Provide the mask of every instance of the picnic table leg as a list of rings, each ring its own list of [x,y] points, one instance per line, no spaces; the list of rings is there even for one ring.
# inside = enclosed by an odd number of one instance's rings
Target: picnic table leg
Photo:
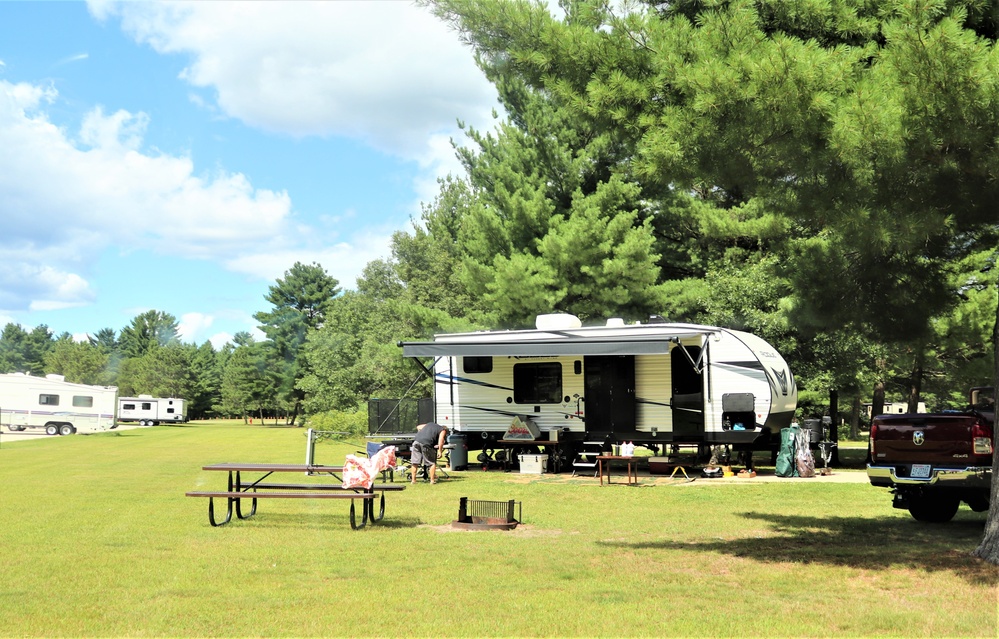
[[[253,497],[252,501],[251,510],[248,514],[244,515],[241,509],[241,500],[238,498],[235,499],[236,513],[238,519],[247,519],[255,515],[257,507],[257,499]],[[237,488],[237,492],[243,492],[243,490],[239,471],[235,471],[236,473],[235,487]],[[230,478],[230,492],[233,492],[231,477]]]
[[[368,508],[367,504],[362,505],[362,522],[360,526],[356,525],[355,507],[354,500],[352,497],[350,508],[350,524],[352,529],[356,530],[366,527],[368,516]],[[366,502],[370,500],[363,500]]]
[[[379,513],[377,517],[375,516],[374,511],[374,502],[372,499],[369,503],[369,520],[372,522],[377,522],[382,520],[384,516],[385,508],[385,495],[384,491],[381,491],[380,500],[380,504]]]
[[[225,520],[221,522],[215,521],[213,502],[214,498],[209,496],[209,503],[208,512],[210,524],[214,527],[221,526],[230,522],[232,514],[232,499],[227,499],[227,511]]]

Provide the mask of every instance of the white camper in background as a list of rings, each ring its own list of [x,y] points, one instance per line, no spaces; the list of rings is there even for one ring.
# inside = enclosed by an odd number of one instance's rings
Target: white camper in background
[[[782,356],[767,342],[748,333],[711,326],[657,322],[627,325],[620,319],[609,319],[605,326],[583,327],[575,316],[559,314],[538,316],[537,329],[436,335],[433,342],[400,342],[405,357],[434,359],[432,364],[419,362],[434,378],[436,421],[466,435],[469,448],[486,448],[501,437],[515,417],[528,418],[541,432],[541,440],[625,442],[654,446],[673,444],[731,444],[736,450],[773,449],[779,442],[779,430],[791,423],[797,400],[795,380]]]
[[[0,374],[0,425],[7,427],[9,431],[22,431],[28,428],[44,428],[48,435],[68,435],[79,431],[96,432],[115,428],[116,387],[94,386],[65,382],[62,375],[48,375],[44,377],[36,377],[20,373]]]
[[[187,422],[186,400],[177,398],[155,398],[149,395],[140,395],[136,397],[123,397],[118,399],[118,422],[137,422],[142,426],[152,426],[160,423]]]

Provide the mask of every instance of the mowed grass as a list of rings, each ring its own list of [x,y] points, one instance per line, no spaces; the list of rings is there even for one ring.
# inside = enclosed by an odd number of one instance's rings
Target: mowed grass
[[[787,482],[713,484],[708,480],[662,485],[600,487],[595,479],[469,471],[433,486],[422,484],[388,496],[386,519],[379,525],[352,532],[345,501],[261,500],[257,516],[216,529],[207,524],[207,499],[186,498],[186,490],[223,488],[226,474],[201,471],[202,465],[225,461],[302,463],[305,449],[304,430],[235,423],[199,423],[6,443],[0,449],[0,636],[90,637],[129,636],[583,636],[716,637],[997,636],[997,570],[969,556],[981,538],[985,516],[963,509],[951,525],[926,526],[891,508],[889,494],[863,483]],[[449,529],[461,498],[522,501],[524,525],[512,532],[459,532]],[[319,443],[317,462],[338,464],[361,444]]]

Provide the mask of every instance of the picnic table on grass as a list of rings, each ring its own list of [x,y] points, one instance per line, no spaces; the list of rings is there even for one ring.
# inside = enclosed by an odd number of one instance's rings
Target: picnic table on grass
[[[209,497],[208,515],[210,524],[214,527],[230,523],[234,511],[238,519],[247,519],[256,513],[258,499],[273,498],[296,499],[350,499],[350,527],[355,530],[383,519],[385,508],[385,492],[405,490],[405,485],[377,483],[368,487],[344,488],[342,478],[343,466],[299,464],[251,463],[228,462],[204,466],[201,470],[228,472],[227,490],[213,491],[192,491],[185,494],[189,497]],[[273,473],[300,473],[310,477],[330,478],[338,483],[319,483],[313,482],[283,483],[265,482]],[[214,498],[226,499],[226,518],[220,522],[215,519]],[[357,498],[362,501],[362,523],[357,526],[354,502]],[[243,513],[241,502],[244,498],[252,501],[249,513]],[[377,518],[374,511],[374,501],[380,492],[380,506]],[[248,481],[244,479],[243,473],[252,473],[256,478]]]

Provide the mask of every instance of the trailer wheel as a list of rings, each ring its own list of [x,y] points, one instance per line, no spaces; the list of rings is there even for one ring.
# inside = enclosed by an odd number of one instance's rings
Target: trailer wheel
[[[68,423],[63,423],[59,428],[59,435],[65,436],[72,435],[75,431],[73,425]]]
[[[45,431],[47,435],[56,435],[59,431],[57,425],[50,423],[45,425]]]
[[[909,502],[909,512],[918,521],[930,523],[945,523],[950,521],[956,513],[960,504],[960,500],[956,496],[933,494],[925,494],[917,496],[911,496]]]
[[[12,432],[17,432],[20,430],[19,427],[13,424],[9,424],[8,426],[8,430]]]

